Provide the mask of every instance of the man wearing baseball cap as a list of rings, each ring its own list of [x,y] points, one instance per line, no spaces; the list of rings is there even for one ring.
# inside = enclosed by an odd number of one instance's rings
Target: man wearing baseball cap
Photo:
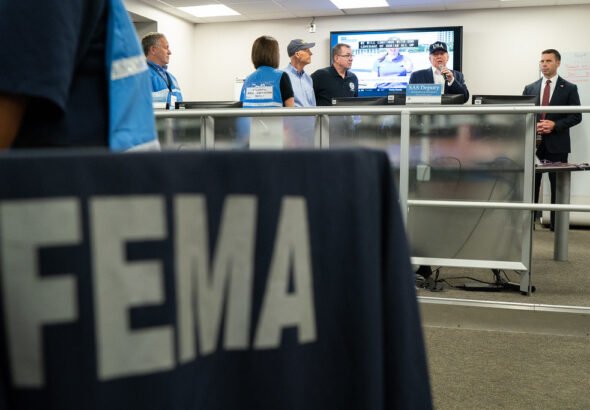
[[[426,69],[415,71],[411,75],[409,84],[444,84],[444,94],[462,94],[464,98],[464,102],[467,102],[469,98],[469,93],[462,73],[458,71],[450,69],[446,66],[449,58],[447,44],[441,41],[437,41],[429,46],[429,59],[432,66]]]
[[[444,84],[443,94],[462,94],[464,103],[468,101],[469,97],[469,93],[462,73],[458,71],[450,69],[446,67],[449,58],[447,44],[440,41],[438,41],[429,45],[429,59],[431,63],[431,67],[425,69],[414,71],[411,75],[409,82],[411,84]],[[432,276],[432,270],[430,266],[424,265],[420,265],[416,273],[422,276],[427,280]]]
[[[311,58],[312,54],[311,48],[315,46],[315,43],[305,41],[301,39],[294,39],[287,45],[287,51],[290,58],[290,62],[284,70],[290,77],[295,97],[295,107],[316,107],[316,101],[313,88],[313,81],[309,74],[304,71],[304,67],[311,63]]]

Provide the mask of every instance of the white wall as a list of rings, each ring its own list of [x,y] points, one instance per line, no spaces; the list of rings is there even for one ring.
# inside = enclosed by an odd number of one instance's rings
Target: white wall
[[[158,22],[158,30],[167,36],[172,50],[170,70],[178,78],[186,100],[233,100],[235,79],[244,77],[254,70],[250,58],[251,46],[255,38],[265,34],[275,36],[281,45],[281,67],[288,63],[286,45],[293,37],[315,42],[313,61],[306,69],[310,72],[329,64],[329,31],[428,27],[439,26],[463,26],[463,71],[472,94],[520,94],[524,86],[538,77],[537,63],[541,49],[556,48],[563,54],[590,51],[590,26],[588,20],[590,5],[584,5],[417,13],[326,17],[316,17],[317,32],[308,33],[309,18],[267,21],[201,24],[193,24],[149,6],[139,0],[125,0],[128,10]]]
[[[192,93],[199,100],[234,100],[234,85],[236,77],[242,78],[254,70],[250,58],[251,46],[255,38],[261,35],[271,35],[277,39],[281,47],[281,68],[289,62],[285,47],[292,38],[300,38],[317,43],[313,50],[312,64],[305,69],[310,73],[329,64],[329,31],[389,29],[446,26],[463,26],[463,71],[471,94],[521,94],[525,85],[539,78],[538,63],[542,49],[554,48],[560,51],[563,57],[572,56],[576,53],[586,53],[584,62],[590,60],[590,5],[495,9],[463,11],[324,17],[315,18],[317,32],[312,34],[308,32],[309,18],[245,23],[197,24],[194,33],[194,75],[199,78]],[[572,129],[572,149],[571,162],[588,162],[590,158],[590,118],[585,114],[583,123]],[[572,175],[572,203],[590,204],[590,174],[579,172]],[[590,77],[587,73],[585,82],[578,81],[582,105],[590,105]],[[576,223],[590,223],[590,213],[571,213],[571,220]],[[563,59],[560,73],[567,79],[567,60]]]
[[[286,45],[294,37],[316,42],[312,64],[306,70],[310,72],[329,64],[329,31],[426,27],[455,25],[463,27],[463,70],[471,93],[488,94],[520,94],[525,85],[538,78],[538,62],[541,50],[548,48],[557,48],[561,53],[590,50],[590,25],[587,20],[590,15],[590,5],[553,7],[496,9],[465,11],[372,15],[327,17],[316,17],[317,32],[312,34],[306,30],[311,18],[300,19],[210,24],[199,24],[195,26],[192,49],[194,53],[192,59],[195,68],[190,74],[198,78],[191,93],[198,100],[232,100],[235,77],[243,77],[253,71],[250,56],[251,46],[255,38],[261,35],[271,35],[276,38],[281,46],[281,66],[288,64]],[[177,50],[179,45],[171,43]]]
[[[250,58],[251,46],[255,38],[264,34],[275,36],[281,46],[281,67],[288,63],[286,45],[293,37],[315,42],[313,61],[306,69],[310,72],[329,64],[329,31],[450,26],[463,26],[463,69],[470,92],[481,94],[520,94],[525,85],[538,78],[537,63],[541,49],[556,48],[563,54],[590,51],[590,26],[588,20],[590,5],[583,5],[418,13],[323,17],[316,18],[317,33],[308,33],[310,18],[227,23],[193,24],[149,6],[139,0],[125,0],[128,10],[158,22],[158,31],[166,34],[171,46],[172,54],[169,69],[178,78],[186,100],[233,100],[235,79],[244,77],[254,70]]]
[[[253,71],[250,56],[252,42],[260,35],[273,35],[281,46],[281,68],[289,62],[285,47],[292,38],[300,38],[315,42],[313,63],[305,69],[310,73],[329,64],[329,31],[392,29],[443,26],[463,26],[463,71],[471,94],[521,94],[524,86],[539,77],[538,62],[542,49],[557,48],[565,58],[584,54],[584,66],[590,58],[590,5],[582,5],[418,13],[325,17],[315,18],[317,32],[312,34],[308,32],[309,18],[283,20],[208,24],[193,24],[146,5],[139,0],[126,0],[127,9],[158,22],[158,31],[165,33],[171,45],[172,52],[170,69],[178,78],[186,100],[233,100],[235,79],[244,77]],[[585,114],[583,122],[572,130],[572,149],[571,162],[587,162],[590,158],[590,118]],[[578,172],[572,176],[572,203],[590,203],[590,174]],[[578,82],[582,105],[590,105],[590,78],[584,83]],[[560,74],[568,78],[566,70],[560,70]],[[564,58],[562,68],[569,62]]]
[[[198,100],[199,96],[196,90],[199,90],[198,83],[193,67],[194,55],[196,51],[194,38],[195,36],[195,25],[191,23],[149,6],[138,0],[125,0],[126,9],[141,16],[146,17],[157,22],[157,31],[163,33],[169,41],[172,53],[169,66],[169,70],[176,76],[181,86],[185,99],[190,100]]]

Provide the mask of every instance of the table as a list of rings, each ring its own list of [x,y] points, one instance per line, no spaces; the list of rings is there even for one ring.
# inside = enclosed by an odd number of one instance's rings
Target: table
[[[83,152],[5,153],[0,160],[0,408],[21,409],[287,409],[339,409],[432,408],[416,293],[406,238],[389,160],[383,151],[360,150],[189,152],[98,154]]]
[[[546,164],[538,164],[535,168],[535,173],[556,172],[556,183],[557,187],[556,194],[556,204],[570,205],[571,172],[590,170],[590,165],[586,163],[581,164],[559,163],[550,163]],[[568,261],[569,211],[556,211],[554,224],[555,228],[554,253],[554,259],[558,261]]]

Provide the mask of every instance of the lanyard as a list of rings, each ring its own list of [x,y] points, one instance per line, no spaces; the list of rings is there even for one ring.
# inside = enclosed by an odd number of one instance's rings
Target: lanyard
[[[172,91],[171,83],[172,83],[171,79],[166,71],[158,67],[158,68],[150,64],[150,67],[154,70],[155,70],[158,75],[162,78],[163,78],[169,91]]]

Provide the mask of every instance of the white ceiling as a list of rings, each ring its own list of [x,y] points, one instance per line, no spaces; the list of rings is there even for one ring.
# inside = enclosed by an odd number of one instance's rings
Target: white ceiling
[[[579,4],[590,4],[590,0],[450,0],[386,0],[390,7],[378,8],[352,9],[340,10],[328,0],[141,0],[147,4],[194,23],[207,23],[281,19],[362,14],[369,14],[436,11],[522,7],[553,6]],[[180,7],[206,5],[211,4],[223,4],[242,14],[238,16],[203,18],[197,18],[175,8]]]

